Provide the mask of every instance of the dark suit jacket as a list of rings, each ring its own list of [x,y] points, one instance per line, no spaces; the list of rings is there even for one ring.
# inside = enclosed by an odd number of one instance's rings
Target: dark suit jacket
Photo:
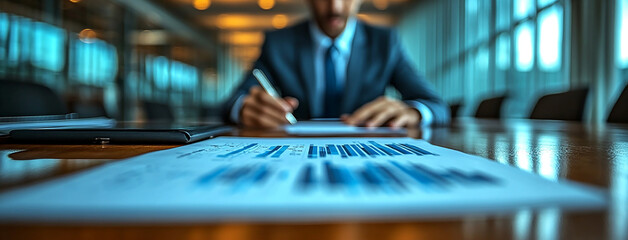
[[[342,113],[352,113],[363,105],[383,95],[387,86],[392,85],[402,94],[402,100],[414,100],[422,103],[432,111],[434,118],[433,124],[444,124],[449,122],[449,109],[442,99],[437,95],[428,82],[423,79],[412,66],[411,62],[407,58],[396,33],[390,29],[368,25],[358,21],[348,64],[343,98],[340,109]],[[310,119],[314,108],[324,108],[310,102],[315,93],[314,54],[309,22],[303,22],[292,27],[267,33],[259,58],[254,65],[265,73],[283,97],[288,96],[298,98],[300,105],[293,113],[297,119]],[[227,101],[223,115],[226,121],[230,122],[229,115],[233,105],[240,96],[247,94],[250,87],[258,84],[253,75],[249,72],[244,81],[236,90],[232,98]]]

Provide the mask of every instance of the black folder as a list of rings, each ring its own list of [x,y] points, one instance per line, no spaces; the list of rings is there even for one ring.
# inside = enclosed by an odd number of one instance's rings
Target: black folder
[[[214,137],[220,134],[230,131],[234,127],[220,124],[187,124],[187,125],[167,123],[152,123],[148,124],[128,123],[119,123],[115,126],[110,128],[73,128],[49,129],[45,128],[35,129],[26,129],[12,130],[9,135],[12,140],[17,142],[42,143],[72,143],[95,144],[107,143],[118,144],[181,144],[190,143],[205,139]]]

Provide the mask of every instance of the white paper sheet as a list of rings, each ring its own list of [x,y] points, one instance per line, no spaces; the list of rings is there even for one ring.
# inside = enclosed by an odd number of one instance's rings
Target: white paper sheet
[[[0,221],[147,221],[152,222],[248,220],[324,220],[342,218],[410,218],[510,212],[523,208],[538,207],[600,207],[605,205],[605,198],[599,191],[567,182],[554,182],[516,168],[478,157],[432,145],[424,141],[407,138],[313,138],[274,139],[220,137],[181,147],[147,154],[41,184],[0,194]]]
[[[371,128],[351,126],[339,121],[300,121],[293,125],[285,125],[284,130],[291,135],[307,136],[326,135],[345,135],[368,134],[405,134],[406,132],[405,128],[394,129],[387,127],[383,127]]]

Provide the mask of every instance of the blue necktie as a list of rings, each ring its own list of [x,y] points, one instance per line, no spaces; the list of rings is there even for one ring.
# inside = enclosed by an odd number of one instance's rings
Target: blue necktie
[[[325,59],[325,101],[324,106],[323,117],[328,118],[338,118],[340,115],[341,95],[342,91],[337,85],[334,56],[335,58],[338,53],[338,49],[332,44],[329,48],[326,54]]]

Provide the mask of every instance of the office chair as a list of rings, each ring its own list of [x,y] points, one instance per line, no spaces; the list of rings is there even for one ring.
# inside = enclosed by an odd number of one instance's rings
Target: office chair
[[[462,103],[458,102],[455,103],[451,104],[450,105],[450,109],[451,119],[456,118],[458,117],[458,113],[461,107],[462,107]]]
[[[476,111],[475,116],[476,118],[495,119],[500,119],[501,117],[501,110],[503,103],[506,98],[505,94],[502,96],[496,97],[483,100],[479,105]]]
[[[67,109],[64,103],[60,97],[48,87],[34,83],[9,80],[0,80],[0,117],[23,116],[50,115],[59,115],[68,114]]]
[[[146,101],[145,100],[142,104],[146,115],[146,119],[150,121],[152,121],[173,122],[175,119],[169,105],[161,103]]]
[[[217,105],[219,106],[202,107],[201,110],[200,116],[202,121],[221,121],[221,114],[224,110],[222,105]]]
[[[571,121],[582,121],[587,97],[589,90],[588,88],[584,88],[560,93],[545,95],[538,100],[530,116],[531,119],[562,120]]]
[[[70,104],[70,108],[73,113],[77,113],[79,118],[102,117],[108,117],[108,116],[105,109],[103,104],[100,102],[71,102]]]
[[[607,122],[612,123],[628,123],[628,85],[627,85],[622,92],[612,109],[608,117]]]

